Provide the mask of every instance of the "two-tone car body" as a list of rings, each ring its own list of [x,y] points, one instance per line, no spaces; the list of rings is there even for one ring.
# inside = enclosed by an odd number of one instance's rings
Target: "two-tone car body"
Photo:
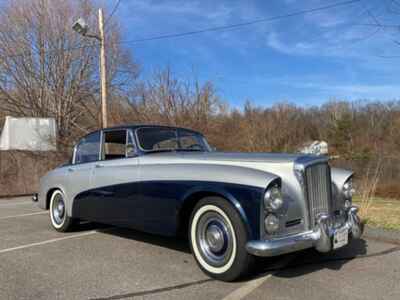
[[[352,206],[352,172],[330,167],[327,157],[298,154],[244,153],[227,153],[213,151],[202,134],[188,129],[149,125],[133,125],[99,130],[84,137],[75,147],[71,162],[53,170],[41,179],[40,191],[37,196],[40,208],[50,210],[51,223],[55,229],[66,232],[76,220],[87,220],[137,229],[151,233],[169,236],[188,234],[192,251],[200,267],[210,276],[224,280],[232,280],[243,274],[249,267],[254,256],[274,256],[313,247],[322,252],[327,252],[346,245],[350,238],[360,238],[362,230],[356,207]]]

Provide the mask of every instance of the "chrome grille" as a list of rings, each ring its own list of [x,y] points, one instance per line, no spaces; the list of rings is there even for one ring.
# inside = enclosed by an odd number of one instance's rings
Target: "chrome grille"
[[[331,193],[331,187],[330,168],[327,163],[321,163],[309,166],[308,166],[305,171],[306,194],[308,202],[309,215],[310,219],[310,225],[313,226],[315,225],[317,216],[322,213],[328,213],[332,212]]]

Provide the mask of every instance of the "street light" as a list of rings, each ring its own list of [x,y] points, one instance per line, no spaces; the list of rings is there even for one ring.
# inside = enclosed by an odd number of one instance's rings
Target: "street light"
[[[86,36],[87,33],[89,28],[87,23],[86,22],[83,18],[79,18],[74,24],[72,27],[74,31],[84,36]]]
[[[101,101],[102,123],[102,127],[105,128],[107,127],[107,95],[106,72],[106,65],[105,44],[104,29],[103,12],[100,8],[98,12],[98,17],[99,35],[89,34],[89,27],[86,21],[82,18],[80,18],[73,24],[72,29],[76,32],[80,34],[85,37],[97,39],[100,43],[100,66],[101,88]]]

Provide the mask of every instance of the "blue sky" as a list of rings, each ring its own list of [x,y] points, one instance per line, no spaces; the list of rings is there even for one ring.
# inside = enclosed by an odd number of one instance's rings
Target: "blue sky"
[[[351,5],[285,19],[253,25],[230,31],[210,32],[186,37],[152,41],[127,45],[143,68],[142,76],[146,79],[155,69],[169,65],[176,75],[183,78],[196,75],[201,81],[212,80],[216,85],[218,93],[234,107],[241,107],[247,98],[257,105],[269,106],[280,101],[284,101],[307,106],[320,104],[330,99],[343,99],[347,100],[370,99],[390,100],[400,97],[399,71],[400,63],[400,47],[392,41],[399,37],[398,29],[387,28],[377,31],[377,26],[368,26],[364,24],[395,24],[400,15],[400,5],[397,9],[399,14],[392,13],[397,7],[390,7],[390,1],[378,0],[364,0]],[[176,33],[243,22],[285,14],[340,2],[340,0],[319,0],[235,1],[231,0],[211,1],[180,1],[122,0],[116,15],[120,21],[125,40],[145,38],[163,34]],[[116,1],[107,0],[108,12]],[[380,56],[398,56],[399,58],[383,58]]]

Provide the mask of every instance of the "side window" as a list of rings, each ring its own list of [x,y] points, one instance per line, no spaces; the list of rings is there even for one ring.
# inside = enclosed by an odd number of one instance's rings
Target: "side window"
[[[91,134],[90,134],[85,137],[78,143],[75,155],[75,160],[74,162],[75,164],[91,162],[99,160],[100,145],[100,132],[96,132]]]
[[[127,130],[114,130],[112,131],[105,131],[103,134],[103,150],[102,159],[107,160],[125,158],[126,156]]]

